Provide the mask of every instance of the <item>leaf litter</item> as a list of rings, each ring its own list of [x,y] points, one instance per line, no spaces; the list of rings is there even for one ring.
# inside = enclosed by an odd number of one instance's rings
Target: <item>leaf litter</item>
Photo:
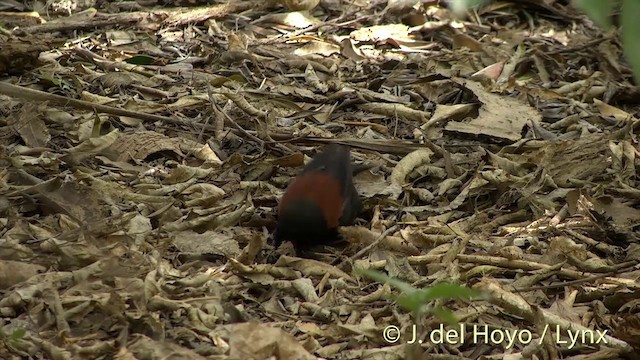
[[[32,9],[11,1],[3,3],[0,62],[0,170],[0,358],[33,357],[60,359],[86,358],[285,359],[419,359],[622,358],[640,347],[639,258],[638,121],[640,97],[614,33],[603,33],[587,18],[563,1],[490,2],[459,19],[444,5],[426,1],[348,2],[328,1],[215,2],[179,1],[159,7],[153,2],[35,2]],[[354,178],[366,208],[356,225],[340,229],[349,245],[321,249],[310,258],[292,257],[286,246],[276,251],[267,242],[273,230],[277,203],[287,183],[318,148],[331,141],[350,146],[356,164],[365,166]],[[485,299],[442,301],[461,322],[449,326],[432,315],[415,315],[398,304],[398,289],[358,276],[354,269],[375,269],[420,289],[451,281],[483,291]],[[455,329],[486,325],[497,334],[530,334],[532,339],[474,341],[471,332],[451,343],[436,343],[431,336],[438,328]],[[394,343],[382,337],[387,327],[396,326],[402,338]],[[408,344],[414,324],[419,342]]]

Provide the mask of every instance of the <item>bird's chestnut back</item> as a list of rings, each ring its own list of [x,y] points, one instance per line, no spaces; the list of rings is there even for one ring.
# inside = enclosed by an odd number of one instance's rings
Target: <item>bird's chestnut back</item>
[[[304,173],[296,178],[291,184],[283,196],[279,206],[279,217],[282,217],[283,213],[295,201],[303,200],[312,206],[319,208],[323,217],[327,228],[336,228],[339,224],[339,220],[342,214],[344,205],[343,190],[341,183],[329,173],[322,171],[313,171]]]

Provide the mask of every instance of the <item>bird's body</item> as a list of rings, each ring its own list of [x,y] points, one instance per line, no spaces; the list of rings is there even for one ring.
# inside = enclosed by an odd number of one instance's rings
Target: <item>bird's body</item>
[[[286,240],[291,241],[296,249],[305,249],[315,245],[327,243],[336,240],[338,236],[337,228],[341,225],[350,225],[361,210],[362,205],[353,183],[353,173],[349,149],[343,145],[331,144],[318,154],[306,165],[301,174],[296,177],[286,190],[280,202],[278,209],[278,224],[274,238],[276,246]]]

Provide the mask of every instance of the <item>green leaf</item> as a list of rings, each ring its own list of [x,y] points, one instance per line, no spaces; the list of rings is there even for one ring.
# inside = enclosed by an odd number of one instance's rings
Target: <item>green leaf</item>
[[[19,340],[23,338],[26,333],[26,330],[23,328],[18,328],[14,330],[10,336],[10,339],[13,340]]]
[[[610,17],[613,6],[616,1],[606,0],[577,0],[577,5],[590,17],[600,26],[607,30],[611,25],[611,21]]]
[[[448,313],[444,309],[436,310],[428,308],[427,304],[432,301],[438,299],[442,299],[447,300],[455,298],[464,298],[468,299],[473,298],[482,297],[483,293],[477,291],[460,285],[449,283],[441,283],[425,289],[417,289],[409,284],[396,278],[390,277],[380,272],[367,269],[356,269],[356,273],[362,274],[376,281],[389,284],[395,288],[400,290],[403,294],[396,297],[395,299],[399,305],[408,310],[417,313],[432,312],[446,321],[452,320],[454,322],[453,316]],[[439,314],[434,312],[439,310]]]
[[[417,296],[409,295],[400,295],[395,298],[395,300],[402,308],[415,313],[422,313],[426,311],[426,308],[424,303],[419,300],[421,299]]]
[[[455,324],[459,322],[459,321],[452,312],[445,308],[439,307],[435,308],[434,307],[431,311],[434,315],[444,322],[448,323],[449,324]]]
[[[640,22],[638,18],[640,15],[640,0],[624,0],[622,4],[621,18],[622,30],[622,40],[624,53],[631,67],[637,84],[640,84],[640,40],[639,36],[640,32]]]

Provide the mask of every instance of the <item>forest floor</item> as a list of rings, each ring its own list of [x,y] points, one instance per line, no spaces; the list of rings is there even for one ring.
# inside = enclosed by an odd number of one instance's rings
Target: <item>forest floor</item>
[[[95,359],[583,359],[633,358],[640,345],[640,212],[639,159],[640,95],[623,57],[617,31],[603,32],[567,1],[491,2],[460,17],[436,1],[324,1],[307,12],[294,12],[275,1],[60,1],[36,2],[33,10],[13,1],[0,1],[0,68],[0,358]],[[340,230],[347,244],[316,249],[308,258],[296,257],[287,244],[275,250],[269,240],[275,226],[277,204],[286,186],[309,158],[331,141],[350,146],[354,162],[370,167],[354,177],[365,207],[356,224]],[[481,298],[452,298],[429,290],[446,282],[479,290]],[[395,280],[373,281],[357,269],[375,269]],[[444,308],[458,320],[454,325],[445,321]]]

